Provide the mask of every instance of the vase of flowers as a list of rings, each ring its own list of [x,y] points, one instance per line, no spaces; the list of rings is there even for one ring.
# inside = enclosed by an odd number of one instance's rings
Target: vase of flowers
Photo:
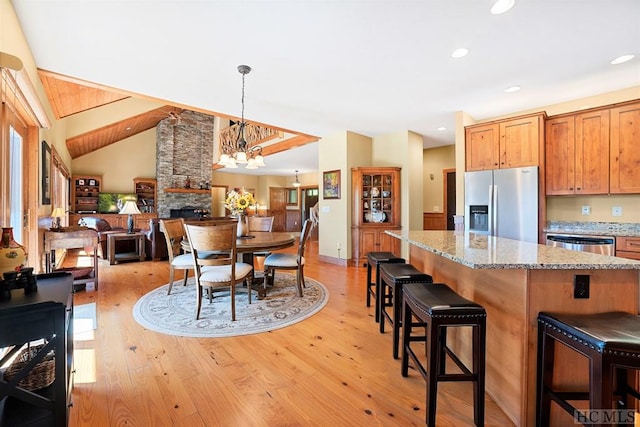
[[[238,218],[237,237],[243,237],[248,236],[249,232],[246,211],[249,207],[255,205],[255,200],[252,194],[243,189],[239,191],[233,190],[228,193],[225,202],[225,207],[231,212],[231,216]]]

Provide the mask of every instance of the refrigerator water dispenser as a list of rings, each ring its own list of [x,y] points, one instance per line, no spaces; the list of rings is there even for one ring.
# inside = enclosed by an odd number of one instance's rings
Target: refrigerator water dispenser
[[[477,232],[489,232],[489,210],[488,205],[470,205],[469,208],[469,230]]]

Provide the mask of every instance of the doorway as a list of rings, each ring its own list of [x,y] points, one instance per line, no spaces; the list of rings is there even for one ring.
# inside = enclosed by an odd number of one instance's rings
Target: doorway
[[[301,190],[301,200],[302,222],[306,221],[306,220],[311,218],[311,209],[318,203],[319,199],[319,189],[317,185],[312,187],[303,187]],[[318,240],[318,235],[319,223],[318,226],[313,229],[309,237],[312,240]]]
[[[443,191],[446,221],[446,230],[455,230],[454,218],[456,211],[456,171],[455,167],[450,169],[443,169],[444,179],[443,178],[444,187]]]

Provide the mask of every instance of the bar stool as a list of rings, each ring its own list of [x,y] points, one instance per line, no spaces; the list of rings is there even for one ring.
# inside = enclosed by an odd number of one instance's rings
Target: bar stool
[[[405,263],[405,259],[400,257],[396,257],[392,252],[369,252],[367,255],[367,283],[366,306],[370,308],[372,296],[376,302],[374,310],[375,314],[375,321],[379,322],[380,313],[379,312],[379,305],[377,302],[377,295],[379,295],[379,289],[380,285],[379,281],[380,273],[380,264],[385,263]],[[372,282],[372,270],[375,266],[375,282]]]
[[[486,311],[482,306],[464,298],[444,284],[431,284],[412,283],[404,285],[403,296],[403,329],[401,371],[403,378],[408,376],[409,357],[413,360],[417,369],[426,381],[426,424],[434,427],[436,417],[437,385],[439,381],[471,381],[475,384],[473,389],[474,411],[474,423],[479,426],[484,425],[486,326]],[[447,331],[449,327],[472,327],[472,369],[470,370],[446,345]],[[427,367],[425,368],[416,354],[410,346],[411,342],[426,342]],[[463,373],[446,373],[446,358],[447,354]],[[424,335],[412,335],[412,327],[424,328]]]
[[[402,305],[402,288],[405,283],[433,283],[432,276],[417,270],[412,264],[397,264],[385,263],[380,266],[380,287],[377,300],[379,308],[380,318],[379,329],[380,333],[384,333],[385,317],[393,328],[393,355],[394,359],[398,359],[399,355],[399,346],[400,328],[402,324],[402,317],[401,313]],[[393,307],[393,316],[386,311],[386,307]]]
[[[578,410],[567,401],[572,400],[588,400],[590,410],[634,409],[630,397],[640,399],[640,394],[627,383],[627,370],[640,370],[640,316],[622,312],[611,312],[592,314],[565,314],[540,312],[538,316],[538,337],[537,426],[548,426],[550,422],[550,412],[552,400],[575,418]],[[589,364],[589,390],[584,392],[556,391],[552,388],[555,342],[559,342],[588,358]],[[594,413],[589,415],[589,423],[595,425],[610,424],[612,419],[602,419],[611,415]],[[632,419],[618,420],[633,425]],[[625,416],[628,411],[623,411],[620,415]]]

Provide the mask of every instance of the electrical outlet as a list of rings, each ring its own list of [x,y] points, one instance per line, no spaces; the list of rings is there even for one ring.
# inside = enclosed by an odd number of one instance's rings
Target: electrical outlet
[[[589,293],[590,275],[574,275],[574,299],[589,299]]]
[[[582,215],[590,215],[591,213],[591,207],[589,206],[582,206]]]
[[[614,206],[613,208],[612,206],[612,216],[622,216],[622,207],[618,206]]]

